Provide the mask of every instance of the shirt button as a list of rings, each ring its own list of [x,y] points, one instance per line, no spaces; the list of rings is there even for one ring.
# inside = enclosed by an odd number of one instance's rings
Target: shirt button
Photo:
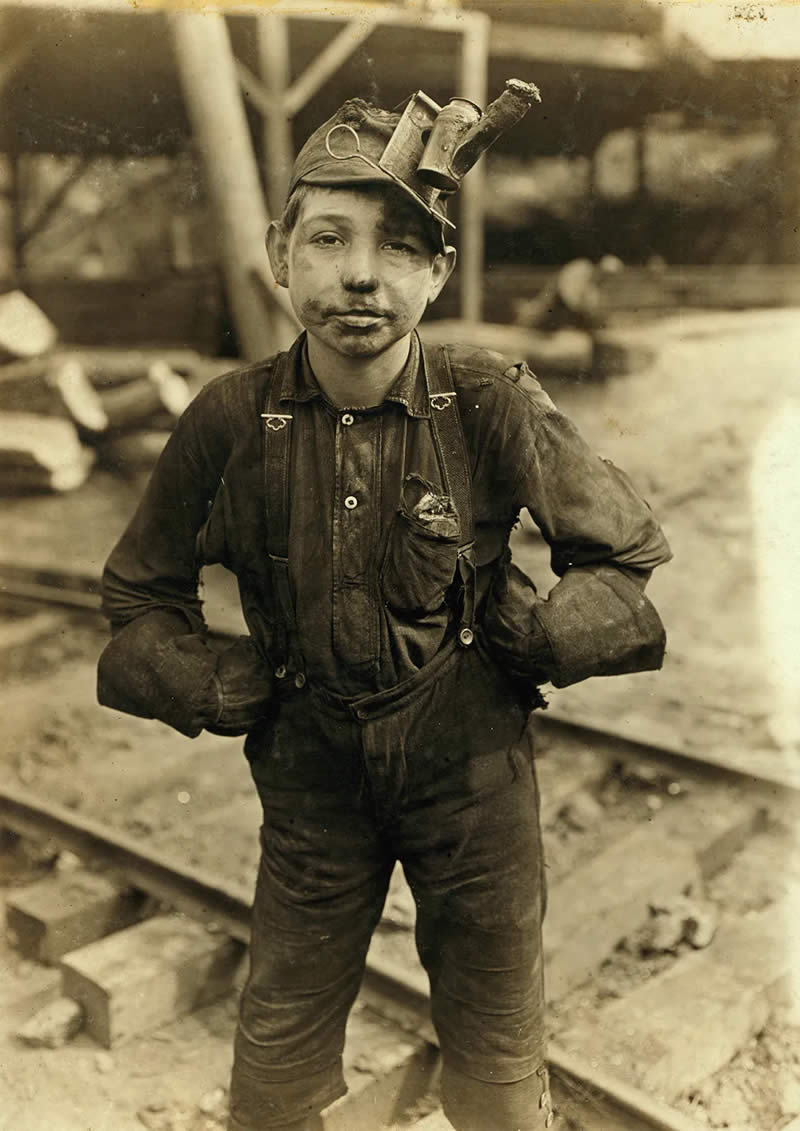
[[[350,425],[354,422],[354,418],[352,414],[348,412],[343,414],[341,418],[341,423],[344,425]]]
[[[358,505],[358,501],[356,497],[352,495],[350,495],[345,498],[344,503],[345,507],[350,510],[355,509]]]

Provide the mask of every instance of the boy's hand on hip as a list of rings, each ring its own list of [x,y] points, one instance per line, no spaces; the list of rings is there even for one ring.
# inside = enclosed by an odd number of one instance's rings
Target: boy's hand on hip
[[[262,658],[249,636],[241,636],[219,655],[216,673],[216,681],[219,698],[219,714],[214,722],[206,724],[206,729],[215,734],[230,736],[243,735],[269,712],[273,689],[273,673]]]

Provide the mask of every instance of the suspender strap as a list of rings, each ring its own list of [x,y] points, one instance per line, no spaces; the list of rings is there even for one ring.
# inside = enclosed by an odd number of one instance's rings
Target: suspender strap
[[[463,588],[462,606],[458,637],[460,645],[468,647],[474,639],[474,623],[476,592],[476,570],[474,558],[474,530],[472,496],[471,465],[464,437],[453,379],[449,355],[444,346],[427,351],[423,345],[421,355],[424,368],[431,414],[432,434],[438,451],[447,488],[459,517],[461,530],[461,538],[458,550],[458,568]]]
[[[264,485],[267,549],[271,564],[274,590],[278,605],[278,613],[274,648],[276,663],[275,672],[276,678],[284,678],[289,668],[300,675],[304,665],[298,649],[294,601],[289,574],[289,532],[290,510],[289,489],[293,416],[285,411],[280,399],[285,374],[288,368],[296,363],[296,351],[292,349],[289,354],[280,354],[276,360],[270,379],[263,418]]]

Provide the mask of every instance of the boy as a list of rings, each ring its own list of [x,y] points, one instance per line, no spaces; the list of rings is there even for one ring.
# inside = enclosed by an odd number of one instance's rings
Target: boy
[[[552,1123],[544,1052],[541,942],[544,890],[537,793],[527,720],[544,680],[562,686],[587,676],[659,666],[664,646],[661,622],[641,591],[651,570],[670,555],[656,522],[620,472],[591,453],[521,362],[461,347],[423,350],[415,327],[454,269],[438,174],[425,174],[440,108],[420,93],[401,117],[352,100],[311,136],[296,160],[285,215],[268,229],[268,257],[305,330],[288,353],[219,378],[204,388],[181,419],[159,462],[138,512],[107,562],[103,601],[115,633],[99,664],[99,698],[111,707],[161,719],[185,734],[241,734],[264,811],[261,862],[253,911],[250,977],[242,996],[231,1087],[231,1131],[320,1128],[319,1111],[345,1092],[340,1070],[344,1031],[395,861],[401,860],[417,904],[416,942],[430,979],[433,1016],[442,1048],[444,1110],[457,1131],[529,1131]],[[208,645],[196,590],[199,568],[219,561],[236,573],[249,636],[218,655]],[[553,570],[563,578],[545,601],[509,562],[507,539],[522,506],[527,506],[552,547]],[[485,120],[464,127],[444,115],[448,169],[464,176]]]

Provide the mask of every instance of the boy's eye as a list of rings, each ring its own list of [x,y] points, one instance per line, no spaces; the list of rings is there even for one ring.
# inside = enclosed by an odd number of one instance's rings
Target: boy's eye
[[[341,242],[340,237],[333,233],[320,233],[314,236],[313,235],[311,242],[320,246],[333,246]]]
[[[417,254],[417,249],[412,245],[400,240],[386,240],[383,245],[387,250],[401,252],[411,254]]]

